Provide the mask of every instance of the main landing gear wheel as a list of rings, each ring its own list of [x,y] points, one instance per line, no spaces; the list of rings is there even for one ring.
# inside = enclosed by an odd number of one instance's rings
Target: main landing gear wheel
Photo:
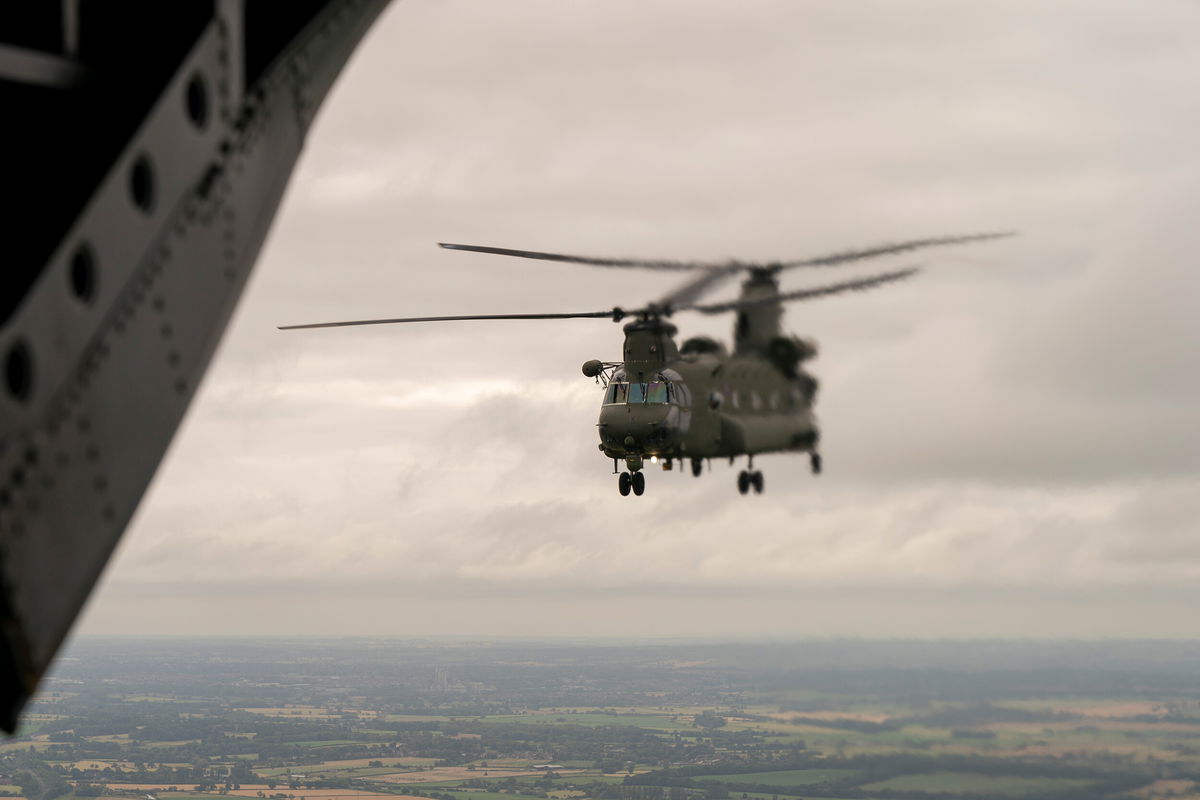
[[[699,459],[691,459],[691,470],[694,477],[700,477],[703,470],[703,462]]]
[[[633,493],[637,496],[641,496],[644,492],[645,488],[645,474],[639,471],[632,474],[631,480]]]
[[[810,453],[810,464],[812,472],[814,475],[822,473],[822,458],[820,454],[816,452]]]
[[[761,494],[764,488],[764,480],[761,472],[757,471],[741,471],[738,476],[737,481],[737,485],[739,493],[744,495],[748,493],[752,487],[756,494]]]
[[[631,475],[627,472],[622,472],[619,477],[618,484],[619,491],[622,496],[627,496],[630,494],[632,483]]]

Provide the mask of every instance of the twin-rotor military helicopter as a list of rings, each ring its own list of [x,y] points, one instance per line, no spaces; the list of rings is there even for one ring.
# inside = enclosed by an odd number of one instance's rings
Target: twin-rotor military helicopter
[[[378,319],[282,326],[283,330],[417,322],[606,318],[618,323],[627,318],[622,361],[589,360],[582,365],[583,374],[603,383],[605,389],[598,424],[600,452],[613,461],[620,495],[643,495],[647,461],[669,471],[686,460],[697,477],[709,459],[747,457],[747,469],[738,472],[738,492],[763,492],[763,475],[753,465],[755,455],[778,452],[808,453],[813,474],[821,473],[820,437],[813,411],[818,382],[803,366],[817,354],[815,342],[782,331],[783,304],[875,288],[913,276],[919,268],[910,267],[811,288],[780,293],[777,276],[787,269],[827,267],[924,248],[1001,238],[1011,233],[983,233],[915,240],[794,261],[762,263],[597,258],[483,246],[441,243],[443,248],[595,266],[693,272],[694,277],[658,301],[639,308],[567,313],[494,314]],[[676,344],[677,329],[668,319],[677,312],[736,313],[732,354],[723,344],[703,335]],[[727,278],[745,272],[740,297],[727,302],[699,303],[701,297]]]

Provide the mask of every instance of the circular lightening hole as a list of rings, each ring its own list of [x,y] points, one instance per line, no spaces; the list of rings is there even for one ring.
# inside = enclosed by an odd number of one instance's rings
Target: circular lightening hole
[[[187,117],[197,129],[203,130],[207,125],[209,114],[209,94],[206,82],[201,72],[196,72],[189,78],[185,91],[185,106]]]
[[[150,213],[153,208],[155,197],[155,179],[153,166],[148,156],[144,154],[140,154],[133,163],[130,173],[130,190],[132,199],[136,207],[144,213]]]
[[[33,385],[33,360],[29,346],[22,340],[18,340],[10,346],[5,358],[4,370],[5,382],[8,393],[15,399],[21,402],[27,402],[32,395]]]
[[[96,261],[92,249],[86,244],[81,244],[76,250],[70,261],[69,272],[69,278],[70,286],[73,296],[82,303],[91,304],[96,296],[98,283]]]

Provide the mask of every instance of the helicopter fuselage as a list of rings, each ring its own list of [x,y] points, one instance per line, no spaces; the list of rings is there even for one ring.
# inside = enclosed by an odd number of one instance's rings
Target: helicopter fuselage
[[[822,472],[818,429],[812,412],[818,381],[800,366],[817,353],[814,343],[783,333],[781,326],[785,303],[867,290],[908,278],[919,271],[916,266],[782,293],[777,278],[782,271],[804,267],[826,267],[918,249],[1005,237],[1012,233],[985,233],[920,239],[784,262],[713,262],[591,257],[478,245],[440,243],[441,248],[596,266],[691,272],[690,280],[644,307],[545,313],[502,313],[350,320],[279,327],[287,329],[477,320],[628,319],[621,362],[586,361],[582,373],[604,383],[605,395],[598,424],[601,451],[617,465],[623,459],[628,471],[618,473],[619,494],[641,496],[645,489],[644,461],[662,461],[664,469],[671,469],[677,460],[689,459],[693,474],[699,477],[706,459],[747,455],[749,468],[738,474],[738,492],[762,494],[765,478],[752,464],[756,453],[807,451],[813,474]],[[732,355],[710,337],[694,337],[678,348],[674,339],[677,329],[667,319],[680,310],[711,314],[736,312]],[[740,272],[746,275],[737,300],[709,303],[699,299],[722,281]]]
[[[653,318],[626,325],[625,361],[614,366],[607,383],[598,424],[600,448],[606,457],[625,462],[631,473],[641,469],[646,460],[671,462],[787,451],[813,451],[819,436],[813,412],[816,380],[797,365],[813,348],[791,337],[776,336],[758,347],[730,357],[720,345],[703,337],[687,341],[681,353],[674,343],[675,326]]]

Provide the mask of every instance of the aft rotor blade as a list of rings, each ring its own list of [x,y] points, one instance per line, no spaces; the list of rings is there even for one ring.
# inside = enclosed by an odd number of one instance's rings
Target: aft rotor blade
[[[850,262],[900,253],[923,248],[967,243],[1015,236],[1015,231],[992,232],[955,236],[919,239],[862,249],[844,251],[797,261],[782,262],[778,265],[781,270],[801,267],[821,267],[834,266]]]
[[[741,299],[720,303],[677,307],[677,310],[694,310],[708,314],[747,309],[782,302],[806,300],[854,291],[863,291],[907,278],[920,271],[916,266],[860,279],[848,281],[773,295],[760,298]]]
[[[629,268],[641,268],[657,270],[676,271],[699,270],[733,266],[736,262],[726,262],[712,263],[693,261],[612,258],[581,256],[486,246],[450,243],[439,243],[440,248],[485,253],[532,259],[608,267]]]
[[[720,283],[738,272],[743,267],[739,266],[733,267],[708,269],[696,278],[690,280],[659,300],[657,305],[662,308],[682,308],[688,306],[713,289]]]
[[[819,267],[834,266],[855,261],[895,254],[928,247],[953,245],[1013,236],[1016,232],[990,232],[957,236],[919,239],[862,249],[845,251],[797,261],[761,264],[732,261],[722,264],[707,266],[705,274],[686,283],[659,301],[658,307],[681,309],[689,306],[729,277],[744,269],[764,269],[773,271],[801,267]]]
[[[618,320],[627,313],[617,308],[606,311],[563,313],[511,314],[438,316],[344,321],[283,326],[278,326],[279,330],[309,329],[404,323],[438,322],[447,321],[500,320],[535,320],[589,318],[604,318]]]

